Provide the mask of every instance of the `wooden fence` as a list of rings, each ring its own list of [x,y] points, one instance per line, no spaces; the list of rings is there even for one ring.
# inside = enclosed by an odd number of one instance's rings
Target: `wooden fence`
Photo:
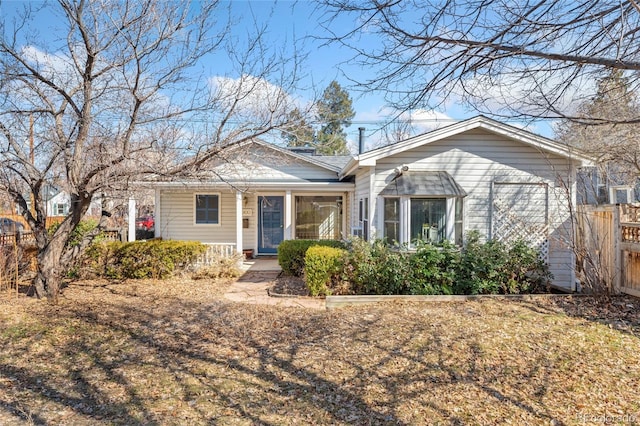
[[[618,205],[588,206],[579,206],[577,213],[577,241],[576,241],[578,268],[582,273],[582,277],[588,285],[605,287],[615,294],[620,292],[640,297],[640,205],[628,204]]]
[[[4,234],[0,234],[0,246],[9,245],[35,245],[35,238],[33,232],[29,231],[28,232],[14,233]],[[102,231],[102,236],[104,240],[111,241],[120,241],[122,238],[122,232],[118,229],[110,229]]]

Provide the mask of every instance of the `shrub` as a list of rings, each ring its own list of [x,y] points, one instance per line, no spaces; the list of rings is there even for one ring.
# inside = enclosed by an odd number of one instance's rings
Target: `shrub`
[[[325,246],[313,246],[308,248],[305,255],[305,267],[304,271],[305,279],[309,291],[312,296],[325,295],[331,294],[330,288],[332,281],[337,280],[343,267],[344,259],[346,253],[343,249]]]
[[[236,254],[232,256],[221,256],[214,257],[213,261],[211,264],[197,268],[192,274],[192,279],[196,280],[203,279],[235,278],[241,275],[241,272],[238,266],[244,258],[244,255],[240,254]]]
[[[462,251],[447,241],[437,245],[433,245],[418,241],[415,253],[389,247],[380,240],[370,243],[357,238],[350,240],[342,278],[350,287],[350,292],[354,294],[470,294],[523,293],[540,291],[551,277],[544,263],[539,259],[537,251],[522,241],[509,245],[496,241],[481,242],[479,232],[468,233],[466,246]]]
[[[98,221],[93,219],[87,219],[79,222],[77,226],[72,233],[69,241],[70,247],[79,246],[83,239],[87,234],[95,229],[98,225]],[[47,232],[51,235],[61,226],[62,221],[54,223],[48,227]],[[102,239],[99,233],[94,241],[99,241]]]
[[[96,275],[115,279],[134,278],[169,278],[178,269],[186,267],[195,261],[197,257],[205,252],[206,246],[200,242],[151,240],[126,243],[117,242],[99,243],[92,245],[87,252],[86,256],[90,267]]]
[[[548,290],[549,281],[553,278],[552,274],[549,272],[548,267],[540,257],[539,252],[532,247],[528,246],[526,242],[519,240],[510,247],[507,268],[511,275],[511,278],[505,288],[505,292],[512,293],[530,293]]]
[[[411,274],[409,293],[423,295],[446,294],[452,294],[455,281],[457,275],[456,271],[460,263],[460,254],[458,250],[454,245],[447,241],[437,245],[428,244],[420,241],[415,253],[410,255],[409,263]]]
[[[344,244],[340,241],[328,240],[285,240],[280,243],[278,247],[278,261],[280,266],[285,274],[297,276],[302,276],[305,265],[305,256],[309,247],[314,246],[324,246],[338,248],[344,248]]]
[[[552,277],[545,264],[539,259],[537,250],[529,246],[523,241],[519,241],[509,246],[501,242],[494,240],[484,243],[480,242],[480,234],[474,231],[468,234],[466,245],[463,251],[454,289],[457,294],[494,294],[499,293],[506,294],[538,291]]]
[[[350,283],[352,292],[358,294],[407,294],[410,286],[411,275],[408,254],[390,247],[380,240],[370,243],[358,238],[354,238],[349,241],[348,248],[349,253],[346,261],[343,278]]]

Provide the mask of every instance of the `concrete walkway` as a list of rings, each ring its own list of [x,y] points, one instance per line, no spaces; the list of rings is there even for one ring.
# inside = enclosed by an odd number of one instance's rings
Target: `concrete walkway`
[[[227,299],[235,302],[292,307],[298,307],[310,309],[325,309],[325,303],[324,299],[313,298],[309,297],[273,297],[269,296],[267,290],[272,286],[273,282],[282,270],[279,265],[276,258],[268,257],[249,260],[244,262],[242,267],[243,273],[236,282],[231,285],[224,296]]]

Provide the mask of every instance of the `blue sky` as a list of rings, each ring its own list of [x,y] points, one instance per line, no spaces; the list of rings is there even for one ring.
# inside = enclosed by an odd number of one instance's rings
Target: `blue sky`
[[[347,129],[347,134],[353,148],[358,136],[358,127],[365,127],[370,138],[374,140],[379,137],[379,133],[372,133],[394,112],[385,108],[384,94],[373,92],[362,93],[354,89],[352,79],[362,80],[373,75],[371,69],[364,69],[353,61],[353,52],[346,48],[335,45],[325,45],[318,37],[323,37],[324,31],[320,23],[322,16],[316,8],[316,3],[308,1],[250,1],[234,0],[224,4],[229,6],[234,17],[233,36],[241,38],[256,25],[266,25],[267,31],[266,36],[269,44],[291,51],[294,47],[293,40],[297,40],[296,44],[308,53],[304,66],[306,87],[314,86],[319,92],[335,79],[350,93],[356,114],[351,127]],[[418,122],[417,131],[425,130],[429,126],[433,125],[432,118],[437,117],[441,124],[448,124],[450,119],[461,120],[477,114],[451,100],[446,105],[446,110],[435,113],[419,111],[413,113],[412,118]],[[212,77],[217,76],[238,77],[231,74],[230,65],[223,55],[219,55],[201,67]],[[48,13],[40,16],[42,22],[38,22],[42,37],[46,37],[48,27],[54,24],[56,17]],[[4,17],[9,17],[15,9],[23,5],[20,1],[1,2],[0,11]],[[545,125],[531,129],[547,136],[552,136],[549,125]],[[304,99],[310,96],[311,91],[301,90],[290,95]],[[353,23],[336,21],[333,28],[339,32],[343,23],[345,29]],[[365,34],[362,38],[362,44],[375,42]]]
[[[260,23],[265,23],[269,29],[268,36],[273,38],[273,44],[279,44],[296,39],[309,53],[305,63],[305,68],[308,72],[308,83],[322,89],[335,79],[351,94],[356,115],[351,126],[347,129],[348,139],[354,143],[358,136],[358,127],[366,127],[368,135],[373,132],[395,113],[386,107],[383,94],[374,92],[363,93],[355,88],[353,80],[361,81],[369,77],[373,77],[373,71],[360,66],[353,60],[354,52],[345,47],[340,47],[335,44],[327,45],[321,38],[326,34],[320,22],[324,19],[314,2],[304,1],[234,1],[230,2],[234,14],[245,18],[244,25],[251,24],[253,17]],[[454,103],[449,103],[446,110],[433,113],[417,112],[412,115],[412,119],[419,123],[418,130],[432,126],[432,119],[437,119],[440,124],[450,124],[450,119],[459,120],[477,115]],[[333,29],[338,31],[349,28],[352,22],[333,22]],[[363,35],[361,43],[373,43],[374,40]],[[239,33],[244,32],[243,26],[239,26],[234,29]],[[372,133],[371,137],[375,139],[377,135]]]

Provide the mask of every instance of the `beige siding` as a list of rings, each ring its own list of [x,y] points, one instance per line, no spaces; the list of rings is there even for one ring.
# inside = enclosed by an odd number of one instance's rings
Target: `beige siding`
[[[161,204],[160,209],[161,215],[156,226],[160,226],[160,236],[165,239],[198,241],[210,243],[216,242],[223,243],[236,243],[236,194],[229,192],[221,192],[214,190],[209,191],[204,189],[196,191],[187,190],[183,191],[161,191],[160,200]],[[220,193],[220,225],[209,225],[195,224],[195,193],[204,194]]]
[[[571,287],[573,254],[569,244],[571,232],[567,193],[557,176],[571,177],[572,169],[567,159],[543,153],[534,148],[482,130],[475,130],[378,160],[373,193],[377,195],[395,175],[394,170],[397,166],[408,165],[409,171],[447,171],[468,194],[464,201],[464,231],[475,229],[487,237],[491,226],[490,218],[491,182],[527,182],[546,183],[549,187],[550,250],[549,259],[550,268],[555,277],[556,284],[567,288]]]
[[[250,249],[257,250],[257,198],[256,194],[248,193],[243,196],[243,209],[251,210],[249,215],[243,215],[243,219],[248,219],[249,224],[249,228],[243,228],[243,249]]]
[[[156,220],[158,235],[165,239],[201,241],[207,243],[236,243],[236,197],[235,192],[202,189],[197,191],[191,190],[161,190],[159,200],[160,204],[159,215]],[[258,195],[269,195],[286,196],[284,191],[269,191],[267,192],[251,192],[243,195],[242,208],[247,212],[242,217],[249,220],[249,228],[243,228],[243,249],[257,249]],[[195,196],[197,194],[218,193],[221,197],[220,205],[221,211],[221,225],[195,225]],[[335,196],[343,196],[343,220],[341,226],[349,223],[351,205],[349,199],[351,193],[343,192],[294,191],[292,195],[292,227],[295,227],[295,197],[312,195]],[[348,233],[348,229],[342,231]]]

